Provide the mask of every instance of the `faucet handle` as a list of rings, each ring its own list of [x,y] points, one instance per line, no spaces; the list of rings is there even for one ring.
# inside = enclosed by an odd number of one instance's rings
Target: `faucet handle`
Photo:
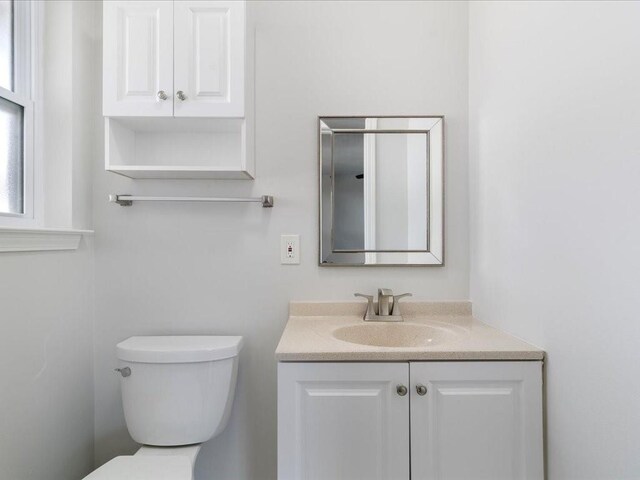
[[[358,293],[354,293],[354,296],[357,297],[361,297],[367,299],[367,300],[372,302],[374,297],[373,295],[369,295]]]
[[[392,315],[395,316],[401,316],[399,301],[401,298],[408,297],[412,296],[412,293],[403,293],[405,294],[395,295],[393,297],[393,306]]]
[[[368,304],[367,305],[367,310],[365,314],[365,318],[371,317],[376,315],[373,303],[374,297],[373,295],[369,295],[358,293],[354,293],[355,298],[356,297],[361,297],[367,299]]]

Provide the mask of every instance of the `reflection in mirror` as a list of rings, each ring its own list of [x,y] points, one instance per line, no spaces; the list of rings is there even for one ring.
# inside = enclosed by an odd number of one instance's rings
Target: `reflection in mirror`
[[[379,133],[336,133],[334,137],[334,203],[342,207],[335,210],[333,221],[334,251],[386,251],[427,250],[427,138],[427,134]],[[384,228],[365,229],[365,224],[370,222],[374,225],[384,225]],[[369,152],[376,152],[375,158],[366,158]],[[365,190],[369,193],[365,202]],[[366,143],[370,148],[363,150]]]
[[[442,177],[443,117],[320,117],[321,211],[320,265],[442,265]]]

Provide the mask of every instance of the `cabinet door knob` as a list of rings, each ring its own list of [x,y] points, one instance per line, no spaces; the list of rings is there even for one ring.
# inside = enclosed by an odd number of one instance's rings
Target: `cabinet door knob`
[[[417,385],[416,386],[416,390],[418,394],[418,395],[422,396],[426,395],[427,391],[427,387],[423,385],[419,384]]]
[[[397,385],[396,390],[397,394],[400,396],[404,396],[406,395],[408,391],[405,385]]]
[[[168,97],[164,90],[161,90],[157,92],[157,95],[158,99],[163,101],[167,99]]]
[[[186,100],[187,97],[186,96],[182,90],[180,90],[176,92],[176,94],[177,98],[182,101]]]

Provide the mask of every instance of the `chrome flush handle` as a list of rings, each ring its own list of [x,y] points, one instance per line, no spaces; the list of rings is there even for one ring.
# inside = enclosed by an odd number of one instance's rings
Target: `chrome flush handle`
[[[123,368],[116,368],[115,371],[120,373],[123,376],[121,377],[125,377],[125,378],[131,375],[131,370],[129,367],[125,367]]]

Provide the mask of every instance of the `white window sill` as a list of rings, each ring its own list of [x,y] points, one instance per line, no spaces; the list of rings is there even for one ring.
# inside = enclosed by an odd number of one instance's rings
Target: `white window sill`
[[[68,250],[77,250],[83,235],[93,235],[94,231],[90,230],[60,229],[44,228],[22,228],[0,227],[0,253],[9,252],[57,251]]]

